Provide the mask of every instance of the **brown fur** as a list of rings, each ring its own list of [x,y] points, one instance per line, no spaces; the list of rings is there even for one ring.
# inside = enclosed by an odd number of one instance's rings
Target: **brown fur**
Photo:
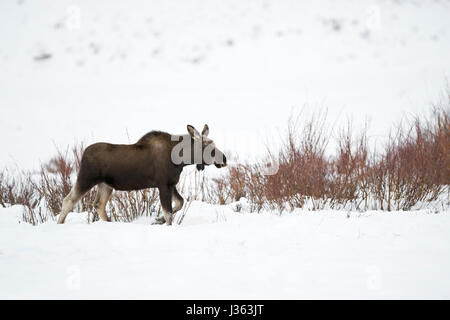
[[[69,195],[64,200],[62,210],[58,223],[63,223],[67,214],[81,197],[94,186],[100,184],[95,203],[95,207],[101,218],[106,221],[105,206],[111,195],[112,189],[126,191],[157,187],[159,189],[161,204],[163,208],[166,222],[171,225],[172,210],[172,200],[175,200],[177,210],[181,209],[183,199],[179,194],[176,189],[183,167],[193,163],[193,153],[189,163],[174,164],[171,159],[172,149],[179,141],[172,141],[170,134],[159,131],[153,131],[146,134],[134,144],[126,145],[122,144],[96,143],[87,147],[83,154],[76,184]],[[214,148],[214,153],[223,156],[223,164],[215,163],[218,168],[226,165],[226,158],[220,150]],[[206,143],[212,143],[206,137],[208,130],[206,124],[203,132],[206,132],[205,139]],[[190,132],[191,146],[193,151],[194,136]],[[197,163],[197,168],[202,169],[206,163]],[[190,127],[198,133],[193,127],[189,126],[187,131],[191,132]]]

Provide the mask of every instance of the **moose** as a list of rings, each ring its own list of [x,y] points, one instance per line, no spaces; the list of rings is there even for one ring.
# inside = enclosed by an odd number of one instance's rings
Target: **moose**
[[[94,207],[100,218],[105,221],[110,221],[106,213],[106,204],[110,200],[113,190],[129,191],[150,188],[158,188],[163,216],[156,219],[155,223],[172,225],[173,214],[182,208],[185,199],[175,189],[184,166],[195,164],[198,170],[203,170],[206,165],[214,164],[218,169],[226,166],[226,156],[217,148],[212,140],[208,138],[209,128],[206,123],[201,134],[192,125],[187,125],[188,134],[182,135],[173,135],[160,131],[152,131],[144,135],[134,144],[124,144],[96,143],[87,147],[83,153],[76,182],[68,195],[64,198],[58,220],[58,224],[64,223],[66,217],[76,204],[91,188],[98,185]]]

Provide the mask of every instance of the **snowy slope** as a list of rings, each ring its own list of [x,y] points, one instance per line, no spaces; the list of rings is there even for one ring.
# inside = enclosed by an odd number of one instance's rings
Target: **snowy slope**
[[[229,207],[214,206],[193,202],[182,224],[171,227],[152,225],[144,219],[133,223],[86,223],[86,215],[71,213],[63,226],[50,222],[34,227],[20,222],[21,207],[0,209],[0,299],[25,298],[97,299],[102,298],[165,299],[305,299],[324,298],[341,299],[450,298],[450,280],[448,276],[450,265],[450,212],[433,213],[425,211],[384,213],[380,212],[353,213],[348,217],[346,213],[334,211],[298,211],[281,216],[267,212],[260,214],[236,213]]]
[[[450,3],[446,1],[354,1],[220,0],[88,1],[56,1],[6,0],[0,2],[0,141],[2,147],[0,166],[16,164],[27,169],[35,168],[54,153],[54,144],[64,147],[80,140],[90,143],[100,141],[122,143],[133,142],[151,129],[161,129],[173,133],[184,133],[187,122],[200,127],[207,122],[217,146],[240,154],[242,160],[264,151],[264,141],[277,139],[283,131],[290,112],[305,107],[309,112],[320,106],[328,108],[331,123],[345,121],[347,116],[352,117],[357,128],[367,116],[371,121],[371,136],[374,140],[386,135],[391,124],[405,114],[426,111],[444,87],[450,68]]]
[[[367,1],[209,0],[96,1],[2,0],[0,7],[0,167],[17,164],[20,168],[33,169],[54,154],[54,144],[64,147],[76,141],[126,143],[135,141],[148,130],[159,129],[174,133],[184,133],[187,122],[200,128],[207,122],[218,148],[239,154],[240,159],[248,160],[264,151],[267,139],[276,143],[290,113],[304,107],[307,113],[319,107],[328,107],[331,123],[340,124],[349,115],[357,128],[367,116],[371,121],[370,137],[374,140],[386,135],[391,124],[403,115],[427,111],[431,103],[436,102],[450,72],[450,1]],[[450,249],[450,211],[435,213],[430,211],[349,213],[336,211],[298,211],[280,216],[270,212],[260,214],[236,213],[228,206],[215,206],[194,202],[181,225],[171,227],[150,225],[150,220],[143,219],[130,223],[87,223],[86,214],[70,213],[64,226],[48,222],[35,227],[21,222],[22,207],[0,208],[0,298],[235,298],[389,298],[450,298]]]

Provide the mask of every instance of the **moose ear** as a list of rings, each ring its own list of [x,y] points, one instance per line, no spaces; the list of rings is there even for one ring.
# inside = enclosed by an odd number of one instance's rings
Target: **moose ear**
[[[203,136],[207,137],[209,134],[209,128],[207,124],[205,124],[202,132],[202,136]]]
[[[189,125],[187,125],[187,130],[189,134],[190,134],[193,139],[200,139],[201,137],[199,133],[193,126]]]

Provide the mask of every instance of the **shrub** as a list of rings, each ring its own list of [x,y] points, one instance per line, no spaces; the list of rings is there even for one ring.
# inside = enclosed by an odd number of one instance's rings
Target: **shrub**
[[[253,163],[246,162],[229,165],[225,174],[208,182],[204,175],[196,170],[183,172],[178,188],[189,204],[192,200],[200,200],[222,205],[237,201],[243,197],[247,198],[250,211],[259,212],[265,208],[277,210],[281,213],[286,209],[305,208],[316,210],[326,207],[341,209],[353,209],[408,210],[435,200],[447,191],[447,199],[450,189],[450,94],[438,106],[434,106],[430,117],[416,117],[411,121],[397,127],[394,134],[390,134],[382,149],[370,149],[367,134],[367,124],[358,134],[354,135],[351,121],[345,128],[338,130],[335,137],[336,153],[328,156],[326,150],[331,134],[326,122],[326,112],[318,112],[302,122],[302,114],[289,118],[286,134],[278,151],[268,148],[265,156]],[[59,213],[62,201],[70,191],[79,169],[84,148],[83,143],[79,143],[64,152],[58,149],[55,156],[41,166],[37,173],[4,170],[0,172],[0,205],[4,207],[17,204],[24,205],[23,220],[33,224],[45,222]],[[141,216],[160,215],[160,208],[157,188],[130,192],[114,192],[107,209],[115,221],[131,221]],[[89,221],[99,220],[93,206],[96,191],[95,187],[83,197],[74,210],[89,212]],[[268,172],[268,163],[277,168],[276,172]]]
[[[251,210],[259,212],[265,207],[282,211],[286,209],[304,208],[307,203],[309,209],[316,210],[326,207],[365,210],[369,209],[394,210],[408,210],[438,199],[446,190],[450,190],[450,95],[446,103],[434,108],[430,118],[417,117],[411,122],[398,126],[394,135],[390,134],[383,149],[379,152],[374,148],[370,151],[367,133],[367,123],[359,134],[354,135],[351,123],[347,122],[347,127],[340,130],[335,138],[337,147],[336,154],[326,157],[326,149],[330,132],[326,130],[326,113],[320,112],[300,124],[301,114],[288,120],[287,133],[278,152],[268,150],[266,157],[254,163],[239,164],[228,169],[228,173],[222,177],[214,180],[209,190],[210,202],[224,204],[245,197],[249,200]],[[265,175],[266,162],[277,163],[278,169],[275,174]]]

